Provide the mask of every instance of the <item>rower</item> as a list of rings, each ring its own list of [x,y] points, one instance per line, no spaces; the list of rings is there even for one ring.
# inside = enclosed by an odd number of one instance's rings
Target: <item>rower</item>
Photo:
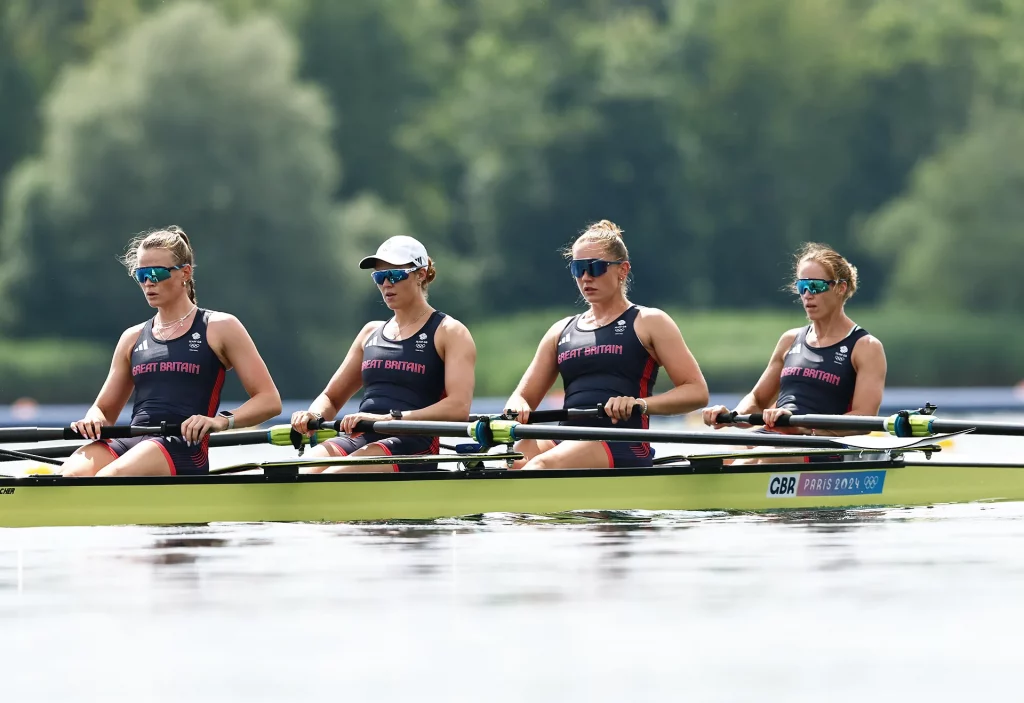
[[[266,366],[244,326],[232,315],[199,308],[196,301],[193,250],[186,233],[175,225],[134,238],[129,245],[122,262],[140,286],[150,306],[157,309],[154,318],[125,330],[118,342],[106,381],[85,417],[70,426],[86,438],[99,440],[100,428],[116,421],[134,390],[131,425],[154,426],[164,422],[181,425],[181,437],[141,437],[96,441],[79,448],[63,465],[63,476],[159,476],[209,473],[209,432],[261,424],[281,413],[281,398]],[[218,412],[226,371],[233,367],[250,398],[233,412]]]
[[[619,227],[606,219],[589,226],[564,253],[579,291],[588,304],[586,312],[559,320],[544,334],[533,360],[505,407],[518,413],[519,422],[526,422],[560,375],[565,389],[563,408],[583,408],[602,404],[607,417],[569,421],[565,424],[647,429],[650,416],[687,413],[708,403],[707,384],[676,323],[663,310],[635,305],[626,298],[632,265]],[[514,468],[612,468],[652,466],[654,453],[648,442],[622,442],[522,440],[515,447],[527,457]],[[652,395],[658,367],[663,365],[674,387],[663,394]]]
[[[781,337],[764,372],[752,390],[740,402],[735,409],[738,414],[763,413],[765,430],[782,433],[841,436],[861,433],[861,431],[814,430],[775,426],[781,416],[790,414],[877,415],[882,401],[886,374],[886,360],[882,343],[846,315],[845,304],[856,292],[858,285],[857,269],[827,244],[807,243],[796,253],[792,289],[801,300],[809,325],[788,330]],[[705,423],[717,429],[724,426],[716,422],[718,415],[729,411],[723,404],[704,409],[702,415]]]
[[[409,435],[395,436],[357,432],[357,423],[392,420],[467,421],[471,404],[475,377],[476,347],[470,332],[461,322],[429,306],[427,288],[436,277],[436,267],[422,244],[410,236],[395,236],[382,243],[375,254],[361,259],[360,268],[373,268],[371,275],[386,305],[394,314],[390,320],[369,322],[356,337],[341,364],[322,393],[313,401],[308,410],[294,413],[291,420],[294,430],[311,435],[307,428],[311,420],[334,419],[342,406],[362,387],[364,391],[358,412],[344,416],[339,429],[346,434],[311,448],[309,457],[370,457],[438,454],[440,438]],[[303,471],[315,473],[400,471],[400,464],[361,464],[311,467]],[[411,471],[437,470],[437,463],[406,464]]]

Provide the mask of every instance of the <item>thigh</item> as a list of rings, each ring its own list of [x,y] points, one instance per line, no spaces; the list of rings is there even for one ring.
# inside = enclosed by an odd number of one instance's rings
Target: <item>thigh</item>
[[[527,469],[560,469],[612,468],[612,458],[607,444],[603,442],[591,441],[564,441],[559,443],[551,449],[529,460],[522,468]]]
[[[103,477],[126,476],[168,476],[175,475],[174,463],[167,449],[158,441],[148,438],[144,441],[140,441],[123,454],[95,474]]]
[[[65,460],[62,466],[61,475],[69,477],[91,477],[117,459],[119,455],[109,443],[102,441],[95,441],[78,448],[72,455]]]
[[[393,472],[398,470],[397,465],[386,463],[374,463],[372,464],[363,464],[329,465],[323,468],[323,473],[352,473],[375,472]],[[388,451],[378,443],[369,443],[347,455],[352,458],[363,457],[379,457],[390,456]]]
[[[436,455],[440,452],[440,438],[423,436],[404,435],[387,437],[376,440],[372,444],[381,447],[385,454],[392,456],[413,456]],[[430,462],[404,462],[395,464],[395,471],[438,471],[438,464],[435,460]]]
[[[653,466],[654,452],[648,443],[634,442],[605,442],[609,458],[610,466],[614,468],[644,468]]]
[[[551,440],[538,440],[528,439],[526,440],[518,440],[514,445],[513,450],[524,455],[524,459],[514,461],[512,468],[513,470],[522,469],[529,461],[543,453],[552,449],[557,445],[555,441]]]

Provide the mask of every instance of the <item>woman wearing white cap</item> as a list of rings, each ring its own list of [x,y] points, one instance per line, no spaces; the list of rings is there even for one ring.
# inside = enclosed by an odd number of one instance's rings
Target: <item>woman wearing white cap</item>
[[[371,275],[393,317],[386,321],[373,321],[365,325],[352,344],[346,356],[323,392],[315,399],[308,410],[292,414],[292,428],[304,433],[311,419],[334,419],[342,406],[362,387],[365,391],[358,412],[343,417],[340,429],[346,434],[317,446],[309,451],[310,456],[355,456],[371,457],[439,453],[439,438],[416,436],[389,436],[354,432],[357,422],[399,419],[426,421],[467,421],[474,389],[476,348],[469,330],[460,322],[428,305],[427,288],[436,275],[434,264],[423,245],[411,236],[395,236],[385,241],[374,255],[361,259],[360,268],[374,269]],[[311,472],[399,471],[399,464],[369,464],[311,468]],[[437,464],[409,464],[408,470],[437,470]]]

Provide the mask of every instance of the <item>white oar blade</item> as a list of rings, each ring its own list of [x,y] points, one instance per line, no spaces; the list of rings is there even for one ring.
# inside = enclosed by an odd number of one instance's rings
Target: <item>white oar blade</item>
[[[912,437],[904,438],[886,435],[874,436],[870,435],[833,438],[834,443],[840,446],[868,450],[876,450],[907,449],[932,445],[936,445],[945,440],[972,431],[970,428],[958,432],[939,434],[923,437]]]

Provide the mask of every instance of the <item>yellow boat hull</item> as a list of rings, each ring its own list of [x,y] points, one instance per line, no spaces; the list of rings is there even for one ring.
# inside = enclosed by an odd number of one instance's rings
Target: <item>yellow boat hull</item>
[[[715,471],[673,466],[644,469],[522,472],[498,471],[331,475],[231,475],[169,478],[69,479],[41,476],[0,480],[0,523],[1,527],[279,521],[284,522],[414,520],[495,512],[548,514],[579,510],[698,510],[753,511],[843,508],[862,506],[904,506],[983,501],[1024,500],[1024,466],[927,463],[878,462],[840,462],[828,465],[780,464],[768,467],[726,467]]]

